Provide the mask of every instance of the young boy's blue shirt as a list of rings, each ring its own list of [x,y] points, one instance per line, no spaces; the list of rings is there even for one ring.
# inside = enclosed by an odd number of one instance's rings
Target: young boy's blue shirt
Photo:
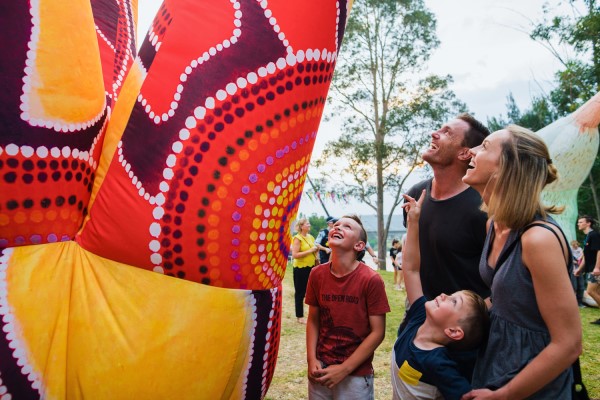
[[[449,351],[446,347],[441,346],[431,350],[424,350],[417,348],[413,342],[419,328],[425,321],[426,317],[425,304],[427,300],[423,295],[411,305],[406,317],[408,322],[403,330],[398,332],[398,337],[394,346],[394,358],[398,368],[397,375],[393,377],[393,385],[396,386],[395,392],[401,394],[400,398],[423,396],[432,396],[429,398],[437,398],[442,397],[448,400],[459,400],[463,394],[471,391],[471,387],[467,379],[460,374],[458,364],[450,358]]]

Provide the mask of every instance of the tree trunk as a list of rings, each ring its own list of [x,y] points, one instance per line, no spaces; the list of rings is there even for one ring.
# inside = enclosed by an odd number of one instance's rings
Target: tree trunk
[[[378,265],[379,270],[386,270],[386,252],[387,232],[384,225],[384,197],[383,172],[383,162],[381,154],[383,141],[383,133],[378,132],[376,139],[377,153],[378,154],[376,166],[377,182],[377,229],[378,237],[377,256],[379,260]]]

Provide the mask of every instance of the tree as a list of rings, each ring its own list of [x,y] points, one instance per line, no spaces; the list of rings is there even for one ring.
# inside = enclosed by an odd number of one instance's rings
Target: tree
[[[560,117],[574,111],[600,90],[600,7],[596,4],[596,0],[568,0],[556,3],[553,7],[548,4],[544,7],[544,20],[533,27],[531,38],[543,44],[565,67],[556,74],[558,85],[550,94],[550,100]],[[581,213],[592,215],[598,220],[600,216],[600,199],[598,189],[598,182],[600,182],[600,160],[598,155],[588,178],[581,187],[578,194],[578,207]],[[556,15],[556,8],[562,4],[569,6],[570,15]],[[576,56],[570,56],[561,50],[561,45],[569,46]]]
[[[392,215],[402,200],[401,194],[407,178],[422,162],[420,154],[429,139],[428,133],[440,126],[442,122],[467,108],[448,88],[452,77],[426,76],[422,72],[432,52],[439,44],[435,31],[436,21],[432,13],[428,11],[422,0],[366,0],[355,3],[347,25],[342,52],[338,60],[332,93],[335,111],[344,117],[343,128],[345,133],[336,141],[328,143],[322,158],[315,163],[322,174],[340,183],[334,188],[365,203],[377,212],[378,254],[383,258]],[[393,200],[386,221],[384,214],[384,193],[390,194]],[[351,178],[351,182],[340,182],[339,176]],[[381,262],[380,267],[385,269],[385,263]]]
[[[316,214],[312,214],[312,215],[308,217],[309,222],[311,225],[310,234],[314,237],[316,238],[320,230],[321,230],[327,227],[326,217],[318,216]]]
[[[545,97],[537,97],[533,98],[531,108],[524,111],[521,111],[515,101],[511,92],[507,98],[507,114],[505,119],[501,116],[488,118],[487,125],[491,132],[505,128],[508,124],[515,124],[537,131],[550,124],[558,118],[558,114],[554,105]]]

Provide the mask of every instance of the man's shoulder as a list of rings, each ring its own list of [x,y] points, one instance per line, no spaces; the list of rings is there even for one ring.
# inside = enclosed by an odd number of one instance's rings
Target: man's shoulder
[[[464,190],[461,194],[465,196],[466,197],[473,199],[479,203],[481,203],[482,199],[480,193],[472,187],[469,186],[468,188]]]
[[[424,189],[426,189],[430,187],[433,178],[429,178],[421,181],[413,185],[406,193],[412,197],[414,197],[413,193],[414,194],[418,194]]]

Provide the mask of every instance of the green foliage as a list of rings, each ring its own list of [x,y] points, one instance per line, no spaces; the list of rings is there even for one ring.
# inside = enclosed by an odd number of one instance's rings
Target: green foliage
[[[585,63],[580,60],[570,60],[566,62],[566,68],[556,73],[558,87],[551,91],[550,98],[552,103],[556,108],[560,115],[565,115],[574,111],[582,105],[597,92],[598,85],[600,76],[595,75],[594,68],[590,65]]]
[[[336,114],[342,116],[344,133],[337,141],[329,143],[321,158],[316,163],[322,174],[338,184],[332,189],[355,198],[368,205],[378,213],[378,233],[379,253],[383,252],[392,215],[402,200],[400,195],[407,177],[421,163],[420,154],[430,139],[429,133],[453,116],[467,109],[447,87],[452,81],[450,76],[425,76],[422,72],[432,52],[439,44],[435,30],[437,22],[422,0],[402,1],[368,0],[354,3],[348,24],[334,79],[332,94]],[[390,216],[384,226],[383,217],[384,213],[383,200],[385,191],[392,195],[393,203],[386,213]],[[340,175],[353,181],[338,182]]]
[[[548,49],[564,67],[555,74],[557,86],[546,96],[532,99],[531,108],[521,112],[515,103],[511,93],[508,98],[506,119],[501,116],[488,119],[488,124],[491,130],[498,130],[510,123],[521,125],[536,131],[565,115],[572,113],[600,90],[600,9],[595,0],[556,0],[551,5],[548,1],[543,8],[543,19],[532,26],[530,37]],[[588,214],[600,220],[600,195],[597,182],[600,182],[600,160],[597,156],[591,173],[578,192],[578,206],[580,214]],[[564,12],[565,6],[569,12]]]
[[[488,118],[487,123],[490,131],[494,131],[502,129],[510,124],[516,124],[530,129],[534,131],[539,130],[555,121],[559,117],[553,105],[547,98],[541,97],[537,97],[532,100],[531,108],[522,112],[517,105],[511,92],[507,98],[507,111],[506,118],[501,116]]]
[[[313,214],[308,217],[308,219],[311,225],[310,233],[313,237],[317,237],[319,231],[327,226],[326,219],[325,217],[319,216],[315,214]]]
[[[562,15],[550,17],[553,13],[554,9],[548,6],[545,10],[545,20],[538,24],[532,32],[531,37],[543,44],[562,62],[564,69],[555,73],[558,85],[550,94],[550,100],[559,115],[565,115],[574,111],[600,90],[600,7],[596,4],[596,0],[569,0],[567,4],[572,8],[569,16]],[[578,207],[581,214],[585,213],[600,218],[600,206],[598,189],[596,182],[600,182],[600,162],[597,156],[590,175],[578,192]],[[566,56],[558,51],[556,43],[569,45],[574,53],[575,57]]]

